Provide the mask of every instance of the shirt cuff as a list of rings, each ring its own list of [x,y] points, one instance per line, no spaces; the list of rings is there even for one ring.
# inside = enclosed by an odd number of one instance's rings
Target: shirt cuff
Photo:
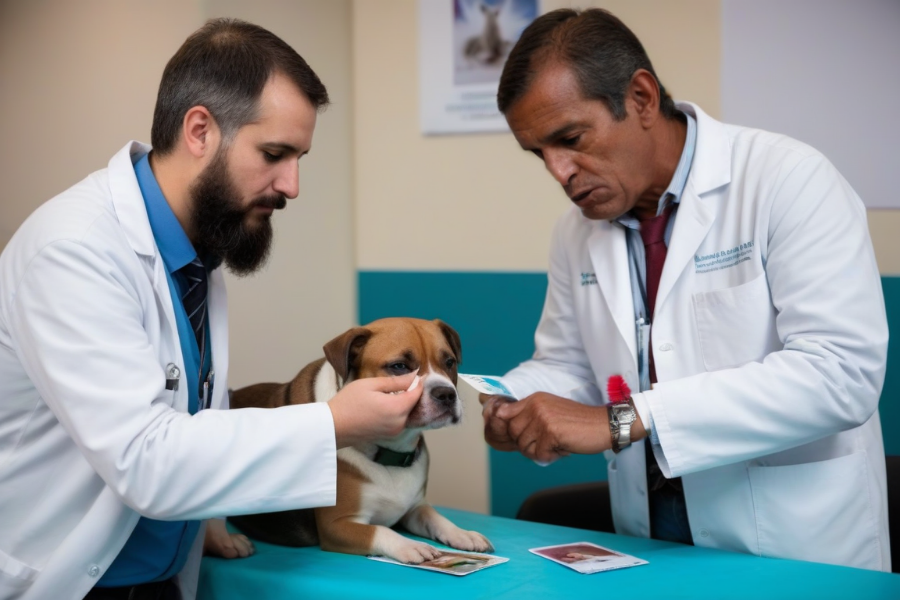
[[[659,446],[659,439],[654,426],[652,415],[649,404],[643,393],[633,394],[632,399],[637,413],[641,420],[644,427],[648,434],[653,445]]]

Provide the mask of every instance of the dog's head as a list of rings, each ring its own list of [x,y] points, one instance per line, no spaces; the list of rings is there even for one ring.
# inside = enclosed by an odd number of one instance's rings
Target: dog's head
[[[344,384],[360,378],[403,375],[417,370],[424,388],[421,399],[409,414],[407,429],[433,429],[456,423],[461,419],[462,407],[456,390],[457,366],[461,358],[460,336],[452,327],[439,320],[430,321],[410,318],[388,318],[375,321],[365,326],[351,329],[324,345],[325,356]]]

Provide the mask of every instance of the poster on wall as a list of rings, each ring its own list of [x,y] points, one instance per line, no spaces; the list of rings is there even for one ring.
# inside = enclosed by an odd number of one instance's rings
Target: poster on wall
[[[506,121],[496,108],[496,93],[501,72],[509,52],[523,31],[539,14],[539,0],[419,0],[420,125],[423,135],[441,134],[508,131]]]

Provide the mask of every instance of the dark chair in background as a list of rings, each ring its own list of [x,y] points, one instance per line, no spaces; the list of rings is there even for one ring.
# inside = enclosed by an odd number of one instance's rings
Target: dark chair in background
[[[538,491],[529,496],[520,507],[516,519],[614,533],[608,481],[597,482],[556,487]]]
[[[886,456],[887,484],[889,530],[891,545],[892,572],[900,574],[900,456]]]
[[[606,481],[550,488],[536,492],[528,497],[519,508],[516,519],[614,533],[608,485]],[[900,573],[900,456],[886,456],[888,511],[892,569],[893,573]]]

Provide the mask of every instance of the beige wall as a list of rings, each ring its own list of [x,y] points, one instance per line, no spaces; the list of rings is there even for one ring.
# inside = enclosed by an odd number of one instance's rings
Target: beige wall
[[[294,47],[310,63],[328,89],[333,103],[318,118],[311,153],[300,161],[300,194],[282,214],[275,215],[276,240],[268,266],[261,274],[244,279],[228,277],[231,338],[231,386],[236,387],[260,381],[287,381],[307,363],[322,356],[322,345],[356,323],[356,279],[353,253],[352,160],[351,3],[347,0],[206,0],[207,17],[226,16],[242,18],[268,28]]]
[[[63,0],[5,0],[0,5],[0,169],[4,188],[0,201],[0,248],[23,220],[39,204],[107,164],[109,158],[130,139],[148,140],[157,84],[166,60],[201,21],[200,3],[165,0],[156,3],[97,0],[74,2]]]
[[[868,217],[869,226],[876,257],[881,275],[900,276],[900,210],[868,210]]]
[[[543,171],[537,158],[520,150],[510,133],[423,137],[419,132],[418,105],[418,39],[417,0],[354,1],[355,161],[356,165],[357,263],[359,269],[440,270],[545,270],[551,225],[569,203],[557,184]],[[609,8],[631,26],[644,42],[662,81],[678,97],[699,102],[715,117],[719,112],[719,0],[670,1],[666,0],[595,2]],[[575,3],[544,0],[546,11]],[[498,226],[516,233],[497,237]]]
[[[231,318],[231,386],[239,386],[263,380],[287,380],[311,359],[320,356],[323,343],[355,322],[355,276],[353,258],[351,194],[351,130],[350,1],[209,0],[138,2],[114,0],[4,0],[0,5],[0,175],[5,187],[0,202],[0,249],[33,208],[105,164],[130,139],[148,140],[158,82],[165,64],[186,37],[209,17],[229,15],[255,21],[280,35],[306,58],[329,88],[334,104],[319,117],[312,153],[301,161],[301,196],[275,217],[276,240],[267,270],[246,280],[229,279]]]

